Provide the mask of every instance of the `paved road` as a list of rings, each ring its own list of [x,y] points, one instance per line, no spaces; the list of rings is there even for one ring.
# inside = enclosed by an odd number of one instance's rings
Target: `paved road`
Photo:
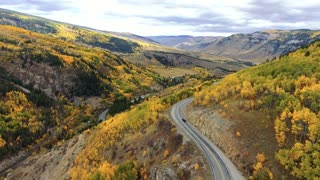
[[[213,144],[204,136],[192,125],[189,122],[185,117],[184,113],[186,106],[192,102],[193,98],[189,98],[179,102],[172,107],[171,114],[172,118],[178,127],[180,129],[184,132],[197,144],[204,154],[207,159],[212,175],[215,180],[229,180],[233,179],[236,180],[240,180],[245,179],[229,159],[224,155],[222,151]],[[182,121],[182,118],[186,119],[186,123]]]

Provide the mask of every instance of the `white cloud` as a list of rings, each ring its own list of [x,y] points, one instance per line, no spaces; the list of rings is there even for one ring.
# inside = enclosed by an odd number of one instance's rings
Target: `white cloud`
[[[201,35],[228,35],[231,33],[246,32],[253,32],[258,30],[269,29],[319,28],[320,24],[318,18],[320,15],[320,1],[316,0],[254,0],[174,0],[109,0],[105,1],[101,0],[2,0],[0,7],[15,10],[45,17],[57,20],[104,30],[124,32],[129,32],[141,35],[176,35],[180,34]]]

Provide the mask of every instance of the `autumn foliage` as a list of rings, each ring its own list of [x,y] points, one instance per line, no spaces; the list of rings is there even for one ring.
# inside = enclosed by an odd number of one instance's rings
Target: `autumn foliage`
[[[118,114],[102,123],[97,126],[90,138],[87,145],[74,161],[74,165],[70,172],[72,179],[89,179],[98,174],[102,177],[109,179],[112,177],[116,179],[127,179],[128,177],[136,179],[137,172],[143,173],[140,176],[146,176],[145,168],[149,168],[142,164],[138,165],[134,162],[127,162],[124,164],[113,164],[112,159],[103,155],[106,151],[114,147],[124,139],[129,137],[133,134],[137,133],[148,127],[156,127],[158,131],[169,131],[172,127],[171,123],[167,120],[164,120],[164,116],[162,114],[165,108],[169,107],[171,104],[167,103],[164,99],[171,99],[173,103],[185,97],[185,94],[193,94],[191,89],[177,91],[175,94],[161,98],[154,97],[132,108],[128,111]],[[176,135],[176,136],[168,138],[170,144],[168,144],[168,149],[160,149],[162,153],[159,158],[166,160],[171,153],[178,150],[177,149],[182,143],[182,135]],[[142,156],[146,156],[148,152],[144,151]],[[139,171],[139,166],[142,166],[142,171]],[[150,147],[154,146],[151,140]]]
[[[307,48],[301,49],[268,63],[241,71],[237,73],[227,76],[216,85],[212,85],[200,91],[195,93],[195,100],[197,104],[207,106],[214,104],[218,104],[225,101],[234,101],[239,102],[239,108],[247,111],[260,110],[274,118],[275,141],[279,144],[279,150],[276,154],[276,157],[283,166],[293,175],[299,178],[304,178],[308,179],[319,178],[320,166],[319,156],[320,152],[320,68],[319,62],[320,48],[320,42],[316,42]],[[306,51],[308,55],[305,57]]]

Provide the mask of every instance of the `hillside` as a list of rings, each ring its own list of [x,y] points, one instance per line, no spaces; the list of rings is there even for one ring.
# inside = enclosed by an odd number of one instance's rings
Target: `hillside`
[[[1,53],[0,66],[4,68],[7,72],[21,81],[25,84],[33,85],[34,88],[38,88],[45,92],[49,96],[54,97],[60,93],[69,98],[76,96],[96,96],[103,95],[107,97],[111,97],[113,93],[141,94],[142,94],[152,89],[151,83],[155,83],[150,72],[142,70],[135,66],[130,64],[119,57],[109,52],[99,49],[90,48],[59,39],[10,26],[5,26],[1,25],[0,39]],[[141,79],[144,79],[143,83],[139,83]]]
[[[177,86],[172,89],[168,89],[169,95],[162,94],[163,98],[154,97],[124,113],[119,114],[107,120],[96,128],[92,133],[88,144],[75,160],[75,163],[70,172],[72,179],[77,179],[81,177],[87,179],[95,177],[102,177],[108,179],[139,179],[140,176],[143,179],[156,179],[160,178],[173,179],[203,178],[208,177],[206,173],[207,169],[202,158],[194,147],[187,138],[178,133],[176,127],[172,125],[165,113],[166,109],[179,100],[187,97],[192,94],[192,89],[186,89],[180,90],[183,86]],[[199,83],[191,79],[185,86],[188,87]],[[161,170],[164,166],[165,170]]]
[[[306,48],[303,48],[275,60],[271,62],[244,70],[226,77],[217,84],[200,89],[195,94],[194,110],[199,108],[202,112],[200,117],[195,115],[196,112],[189,114],[196,117],[192,121],[225,151],[238,166],[246,173],[257,179],[274,177],[275,179],[286,178],[316,179],[319,178],[320,166],[319,160],[320,148],[320,101],[320,89],[319,85],[320,79],[320,68],[319,64],[320,46],[319,40]],[[223,119],[221,122],[217,120],[208,122],[213,116],[217,116]],[[218,128],[216,132],[212,130]],[[219,132],[223,134],[216,134]]]
[[[0,49],[1,89],[0,101],[1,105],[0,115],[1,127],[1,138],[0,158],[10,155],[35,143],[40,146],[50,147],[59,141],[67,139],[84,130],[96,125],[98,121],[95,117],[98,109],[105,108],[110,108],[110,114],[114,114],[130,107],[132,99],[142,95],[158,91],[163,88],[161,84],[166,85],[166,78],[162,78],[150,71],[136,67],[110,52],[95,48],[91,48],[37,33],[11,26],[0,25]]]
[[[149,67],[152,66],[163,66],[163,64],[150,60],[150,56],[146,57],[145,55],[154,52],[158,52],[155,54],[166,54],[170,53],[192,56],[193,61],[189,61],[188,67],[198,67],[198,61],[213,61],[209,67],[221,67],[224,69],[229,69],[225,62],[226,61],[231,61],[233,67],[228,71],[218,71],[218,74],[213,71],[209,71],[215,76],[223,76],[237,70],[247,67],[244,63],[232,60],[229,58],[219,57],[207,54],[197,53],[192,53],[174,48],[161,45],[151,39],[128,33],[123,33],[103,31],[55,21],[8,10],[0,9],[0,24],[11,25],[54,37],[65,41],[84,45],[90,47],[95,47],[107,50],[137,65],[141,65]],[[175,67],[181,68],[185,68],[185,66],[180,66],[179,59],[174,56],[170,56],[164,55],[167,61],[177,62]],[[206,42],[211,40],[211,37],[199,37],[198,39],[191,38],[190,43]],[[169,70],[174,71],[174,68]]]
[[[226,75],[234,72],[239,71],[239,70],[252,65],[251,63],[242,62],[222,61],[213,61],[200,58],[202,57],[197,57],[187,54],[173,52],[153,51],[144,51],[143,54],[147,59],[156,61],[162,65],[168,67],[181,67],[183,68],[190,69],[194,67],[199,67],[205,69],[211,74],[217,77],[222,77]]]
[[[39,151],[40,148],[47,148],[49,149],[59,142],[66,140],[85,129],[87,129],[98,123],[95,117],[95,111],[91,106],[87,105],[77,106],[69,102],[62,96],[56,99],[52,99],[38,89],[33,88],[29,86],[22,87],[22,82],[14,77],[7,74],[5,70],[0,68],[0,124],[0,141],[1,177],[4,169],[13,163],[5,164],[4,158],[14,159],[16,153],[21,152],[18,157],[22,159],[29,156],[33,153]]]
[[[268,31],[264,31],[248,34],[235,34],[228,37],[207,37],[209,38],[204,37],[200,38],[201,37],[162,37],[164,38],[158,37],[153,39],[163,44],[182,49],[188,50],[197,51],[220,57],[226,57],[243,61],[249,61],[255,63],[261,63],[267,60],[271,60],[275,58],[290,52],[294,51],[299,48],[307,46],[311,43],[320,38],[320,34],[319,31],[309,30],[295,30],[289,31],[273,30]],[[197,41],[198,38],[201,41]],[[166,43],[170,41],[170,44]]]
[[[0,24],[16,26],[25,29],[43,34],[47,34],[64,40],[71,41],[84,44],[95,47],[98,47],[119,53],[133,53],[146,44],[147,46],[151,40],[130,34],[121,33],[105,32],[85,27],[78,26],[65,23],[58,22],[51,20],[39,17],[29,15],[4,9],[0,9]]]
[[[185,84],[167,89],[160,93],[158,97],[154,96],[140,104],[132,107],[128,110],[124,112],[108,118],[97,126],[85,131],[84,133],[56,146],[50,150],[45,151],[43,150],[38,154],[31,156],[19,164],[19,166],[6,177],[9,179],[18,179],[22,177],[29,179],[41,177],[45,179],[53,177],[64,179],[132,179],[190,179],[201,179],[212,178],[209,171],[204,158],[196,147],[188,138],[181,134],[169,120],[166,112],[167,108],[179,100],[187,97],[192,94],[194,89],[190,88],[202,82],[190,77]]]
[[[227,37],[166,36],[144,37],[129,33],[120,33],[98,30],[60,22],[2,9],[0,9],[0,179],[130,179],[199,179],[217,179],[217,171],[225,177],[232,177],[230,172],[216,147],[212,148],[210,140],[219,147],[242,172],[243,176],[252,179],[320,179],[320,31],[303,30],[283,31],[276,30],[234,35]],[[185,129],[193,124],[203,135],[195,130]],[[181,106],[171,107],[180,100]],[[187,137],[183,130],[187,130],[191,135]],[[174,117],[177,127],[171,122]],[[189,103],[186,112],[182,112]]]
[[[198,75],[186,76],[175,79],[162,77],[146,68],[137,67],[118,56],[100,48],[93,48],[54,37],[7,25],[0,25],[0,55],[1,78],[0,113],[1,133],[0,140],[1,176],[8,174],[8,179],[18,179],[22,177],[21,173],[28,177],[33,178],[39,177],[48,178],[47,173],[51,173],[60,177],[69,177],[68,171],[73,165],[76,170],[78,164],[73,164],[76,157],[80,155],[75,162],[81,163],[80,159],[86,151],[94,152],[94,148],[107,148],[92,139],[91,133],[100,137],[106,136],[104,145],[116,138],[116,144],[119,148],[123,146],[123,150],[107,158],[98,172],[93,165],[83,171],[72,171],[70,175],[76,179],[78,172],[85,177],[85,171],[90,171],[87,177],[106,176],[107,164],[112,162],[113,176],[123,176],[120,168],[128,166],[135,169],[135,175],[143,176],[190,177],[196,177],[206,173],[205,161],[193,144],[189,142],[176,132],[175,128],[163,114],[164,110],[179,98],[183,98],[191,94],[187,91],[161,99],[149,100],[138,106],[133,106],[143,100],[144,95],[158,92],[164,88],[183,83],[188,83],[173,90],[166,90],[162,92],[164,96],[185,86],[189,87],[198,83],[195,78],[203,79]],[[115,121],[108,120],[96,128],[92,128],[100,122],[97,117],[97,112],[103,108],[109,108],[109,120],[114,114]],[[150,139],[145,139],[141,145],[146,151],[135,150],[136,146],[123,145],[123,141],[129,144],[142,141],[140,133],[145,131]],[[8,169],[15,160],[19,162],[13,171]],[[128,153],[138,154],[141,159],[132,159]],[[128,109],[133,109],[120,115],[115,114]],[[37,161],[33,169],[27,164]],[[108,148],[105,153],[112,153],[116,150]],[[158,150],[152,149],[154,143],[158,144]],[[122,162],[123,158],[128,160],[127,164]],[[82,131],[90,129],[85,133],[79,136]],[[125,135],[117,137],[117,133]],[[59,163],[57,168],[53,163]],[[164,140],[157,137],[164,136]],[[105,131],[111,133],[110,137]],[[110,157],[115,157],[111,162]],[[57,158],[62,160],[57,162]],[[193,80],[189,81],[192,76]]]

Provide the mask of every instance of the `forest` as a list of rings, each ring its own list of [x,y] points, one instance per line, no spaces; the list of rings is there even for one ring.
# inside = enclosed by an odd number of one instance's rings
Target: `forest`
[[[0,158],[12,155],[21,149],[26,148],[31,152],[36,150],[40,147],[50,148],[58,142],[65,140],[97,123],[93,115],[93,109],[88,106],[81,106],[77,107],[72,104],[67,102],[63,97],[57,100],[52,99],[40,91],[32,88],[30,93],[26,93],[17,88],[15,82],[20,82],[9,75],[8,77],[3,69],[0,78],[1,85],[0,86],[0,139],[1,143],[0,150]],[[89,120],[91,123],[87,123]]]
[[[125,102],[130,102],[131,98],[154,91],[149,88],[157,85],[161,80],[154,73],[145,69],[144,70],[128,63],[117,56],[107,51],[97,48],[91,48],[45,35],[40,34],[12,26],[0,25],[0,65],[4,67],[15,67],[13,72],[3,68],[0,69],[0,118],[1,128],[0,132],[1,138],[0,158],[10,155],[33,144],[38,144],[33,147],[45,147],[49,148],[58,142],[70,138],[86,129],[87,129],[99,123],[95,117],[97,109],[88,104],[75,105],[72,100],[75,96],[85,98],[95,96],[101,97],[106,102],[105,106],[111,107],[113,103],[117,104],[118,100],[122,98]],[[26,79],[16,76],[17,71],[25,71],[37,64],[41,64],[51,67],[57,73],[65,73],[71,75],[70,81],[74,84],[67,92],[57,92],[49,96],[34,86],[32,79],[28,85],[23,83]],[[120,112],[130,107],[126,105],[118,110],[119,106],[114,106],[114,112]],[[18,86],[31,91],[29,93],[21,90]],[[30,151],[35,150],[32,147]]]
[[[0,80],[0,122],[1,126],[0,131],[1,137],[0,158],[8,157],[23,149],[31,153],[38,151],[42,148],[49,149],[88,129],[95,127],[100,122],[96,117],[98,110],[90,104],[84,103],[76,104],[72,101],[75,96],[84,99],[97,96],[106,108],[110,108],[109,115],[114,123],[105,127],[99,124],[97,132],[109,132],[108,136],[103,139],[103,144],[114,143],[118,141],[129,132],[138,131],[145,128],[149,124],[156,128],[159,119],[169,122],[159,113],[180,99],[190,96],[193,91],[182,91],[175,95],[165,97],[160,100],[152,97],[147,102],[139,96],[156,92],[164,88],[173,88],[182,87],[193,78],[195,84],[208,77],[207,73],[176,78],[162,77],[147,68],[141,68],[129,63],[118,56],[99,48],[91,48],[68,41],[45,35],[40,34],[12,26],[0,25],[0,66],[15,67],[13,72],[1,67]],[[72,76],[70,80],[74,85],[66,92],[56,92],[50,96],[34,86],[32,81],[28,84],[22,83],[26,79],[16,76],[17,71],[26,71],[37,64],[52,68],[57,73],[67,73]],[[129,164],[110,165],[108,160],[91,167],[86,166],[78,172],[88,171],[88,177],[117,176],[122,177],[130,169],[144,166],[142,162],[128,162]],[[94,149],[102,150],[99,143],[95,142],[84,151],[95,152]],[[175,141],[180,139],[173,134],[166,132],[168,140]],[[106,175],[105,167],[110,167],[113,171]],[[82,155],[77,162],[83,164],[81,157],[92,158]],[[177,151],[176,147],[168,147],[170,151]],[[167,94],[178,89],[162,91]],[[164,158],[168,156],[168,151],[162,152],[158,153],[165,153]],[[20,88],[25,88],[31,92],[25,92]],[[143,103],[133,108],[134,104]],[[90,159],[89,163],[97,163]],[[75,168],[83,167],[75,164]],[[124,111],[123,115],[116,114]],[[78,177],[74,171],[74,177]],[[101,170],[95,169],[98,166]]]
[[[151,166],[155,164],[161,164],[169,162],[176,164],[185,156],[189,154],[191,149],[184,147],[189,145],[182,145],[182,136],[176,133],[176,129],[169,120],[163,113],[166,109],[176,102],[180,100],[191,96],[195,90],[192,86],[196,85],[201,86],[201,81],[194,79],[190,79],[189,83],[185,85],[185,87],[181,89],[182,86],[171,87],[170,92],[175,91],[175,93],[168,95],[163,94],[162,98],[156,97],[152,97],[140,104],[132,107],[126,111],[115,115],[99,125],[95,128],[87,131],[90,135],[88,144],[75,160],[75,162],[70,172],[72,179],[149,179]],[[189,172],[181,171],[179,175],[182,178],[189,178]],[[181,157],[169,157],[176,153],[186,154]],[[164,142],[163,146],[156,145],[158,141]],[[130,144],[136,141],[139,142],[138,145]],[[143,147],[146,142],[147,147]],[[141,151],[136,149],[141,147]],[[162,137],[161,141],[158,136]]]
[[[251,166],[250,179],[271,179],[275,177],[267,160],[274,159],[293,177],[301,179],[320,179],[320,41],[257,66],[249,68],[227,76],[216,84],[205,69],[203,74],[187,75],[180,77],[163,77],[146,67],[130,63],[119,56],[138,52],[145,44],[119,36],[66,24],[61,24],[41,19],[8,12],[1,12],[0,26],[0,79],[0,159],[11,156],[23,149],[29,152],[39,152],[41,148],[50,149],[80,133],[84,133],[90,136],[87,144],[76,158],[69,173],[72,179],[149,179],[151,167],[157,164],[171,164],[181,179],[190,179],[190,171],[178,169],[178,165],[184,159],[191,159],[190,164],[201,179],[205,172],[204,163],[192,157],[197,152],[192,143],[183,143],[183,137],[170,121],[166,113],[171,106],[180,100],[192,96],[196,97],[193,105],[213,109],[219,106],[219,111],[222,116],[235,118],[228,112],[239,111],[246,113],[261,112],[272,121],[273,142],[278,146],[272,157],[263,152],[253,155],[256,162]],[[66,91],[55,91],[50,94],[43,91],[33,81],[17,75],[20,72],[28,72],[34,66],[51,69],[55,76],[63,74],[66,81],[71,82]],[[110,109],[106,121],[100,123],[96,117],[101,109]],[[155,55],[155,59],[167,67],[173,64],[168,59]],[[264,124],[258,116],[252,119],[252,130],[258,124]],[[100,107],[95,107],[86,100],[95,98]],[[242,132],[238,131],[234,135],[240,138]],[[229,109],[236,103],[237,109]],[[48,82],[54,78],[44,77]],[[73,102],[78,98],[80,103]]]
[[[110,97],[115,91],[123,94],[131,94],[134,92],[138,94],[147,92],[152,85],[157,85],[156,75],[152,72],[145,69],[141,69],[136,66],[129,64],[118,56],[99,48],[89,48],[85,46],[79,45],[73,43],[48,36],[39,34],[26,30],[10,26],[5,26],[1,25],[0,40],[1,54],[2,52],[1,61],[12,61],[12,59],[19,59],[24,69],[27,66],[32,66],[33,63],[44,63],[56,69],[66,69],[67,73],[75,74],[73,81],[75,85],[72,92],[67,96],[94,96],[105,95]]]
[[[226,109],[231,102],[238,102],[238,107],[246,112],[255,111],[261,111],[273,118],[275,140],[278,145],[278,149],[274,156],[282,166],[290,172],[290,174],[298,178],[307,179],[316,179],[320,177],[320,95],[320,42],[318,41],[309,46],[283,56],[265,64],[244,70],[226,77],[216,85],[212,85],[198,90],[195,94],[195,98],[196,104],[203,106],[212,107],[216,104],[222,104]],[[256,177],[266,177],[270,178],[268,171],[265,167],[256,168]],[[254,123],[261,123],[258,117]]]

